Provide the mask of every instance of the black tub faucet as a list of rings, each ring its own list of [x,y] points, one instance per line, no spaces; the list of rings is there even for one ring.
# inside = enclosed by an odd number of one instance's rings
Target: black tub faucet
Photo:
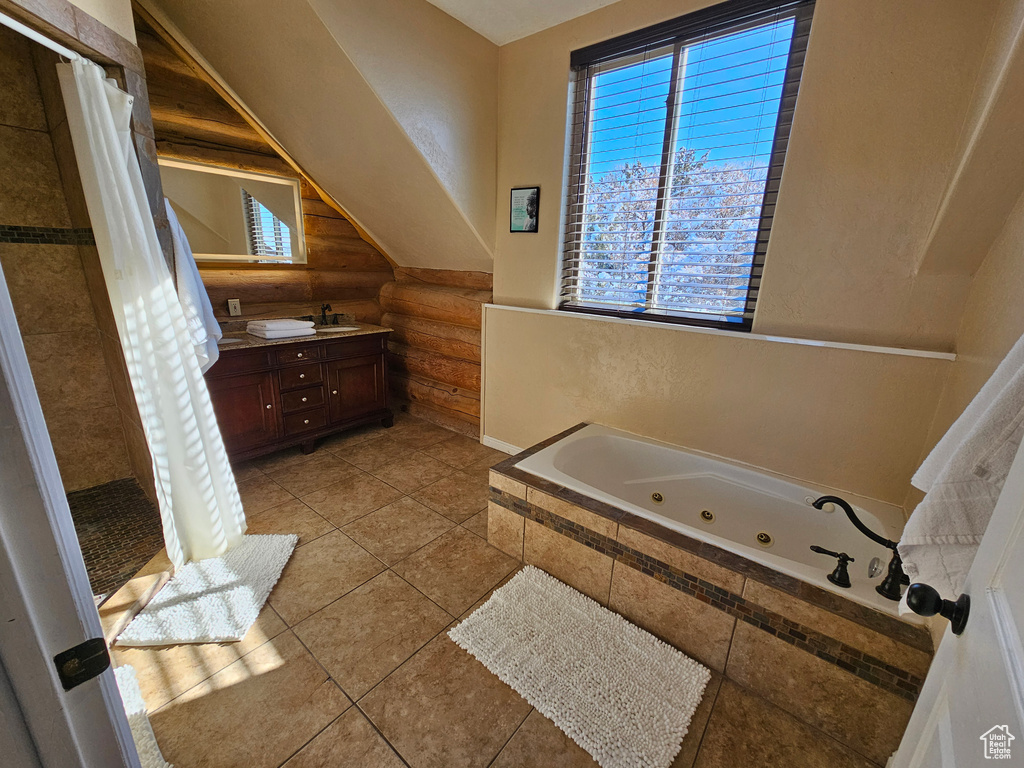
[[[855,513],[851,505],[838,496],[825,495],[815,500],[812,504],[815,508],[821,510],[825,504],[832,503],[842,508],[855,527],[863,534],[873,541],[891,550],[892,556],[888,568],[888,573],[881,583],[876,586],[876,591],[885,598],[896,601],[900,600],[902,596],[901,589],[902,585],[909,584],[909,579],[905,574],[902,567],[902,561],[897,549],[897,542],[885,538],[867,528]]]
[[[852,584],[847,570],[848,563],[856,561],[845,552],[835,552],[816,545],[811,545],[810,549],[816,553],[828,555],[837,559],[837,563],[836,567],[827,577],[830,582],[842,588],[849,588]]]

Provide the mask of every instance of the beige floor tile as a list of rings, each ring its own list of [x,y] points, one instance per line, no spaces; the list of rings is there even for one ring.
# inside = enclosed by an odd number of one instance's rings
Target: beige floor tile
[[[285,632],[218,672],[151,715],[150,719],[162,751],[167,761],[181,768],[205,766],[220,768],[276,768],[340,715],[349,705],[347,698],[291,632]]]
[[[594,768],[598,765],[591,756],[564,733],[549,719],[533,710],[492,764],[492,768],[550,768],[554,766],[561,768]]]
[[[453,522],[429,509],[407,496],[398,501],[388,505],[345,526],[344,532],[368,551],[391,566],[413,553],[454,526]]]
[[[286,762],[282,768],[341,768],[347,766],[354,768],[403,768],[404,764],[357,708],[353,706],[292,758]]]
[[[687,733],[683,739],[680,750],[670,768],[692,768],[695,761],[717,698],[723,679],[719,673],[712,671],[710,679],[706,687],[701,701],[693,715]]]
[[[387,435],[379,437],[340,449],[334,449],[334,454],[349,463],[365,471],[371,472],[408,455],[411,451],[409,446]]]
[[[282,449],[266,455],[251,459],[248,463],[265,473],[281,470],[310,460],[318,455],[318,451],[308,454],[304,453],[298,445],[288,448]]]
[[[461,523],[464,527],[482,538],[487,539],[488,531],[488,513],[486,507],[484,510],[474,515]]]
[[[871,768],[873,763],[799,721],[727,679],[722,684],[695,763],[696,768],[734,768],[738,766],[755,766],[762,768]]]
[[[461,527],[457,527],[393,567],[396,572],[454,616],[459,616],[483,595],[517,567],[518,563],[480,538]]]
[[[130,665],[136,670],[143,697],[150,712],[154,711],[169,701],[202,682],[286,630],[286,625],[269,606],[264,606],[256,622],[242,641],[235,643],[213,644],[185,644],[173,646],[144,648],[113,647],[112,654],[117,666]]]
[[[438,460],[415,451],[372,471],[372,475],[405,493],[412,493],[448,475],[452,470],[450,466]]]
[[[249,534],[295,534],[299,536],[298,545],[302,545],[335,529],[334,525],[326,520],[298,499],[294,499],[249,517],[247,521]]]
[[[322,452],[305,461],[296,463],[283,468],[274,469],[267,472],[268,476],[295,496],[300,497],[326,487],[354,474],[358,471],[351,465],[328,452]]]
[[[508,456],[484,445],[477,440],[461,435],[457,435],[453,437],[423,449],[427,454],[457,468],[462,468],[481,464],[492,459],[494,464]]]
[[[385,568],[382,563],[340,531],[335,530],[297,549],[286,566],[279,581],[271,593],[270,602],[275,611],[290,625],[294,625],[381,572]]]
[[[303,497],[302,501],[335,525],[341,527],[403,497],[403,493],[369,474],[360,470],[339,482]]]
[[[238,488],[244,511],[247,517],[255,516],[261,512],[295,498],[292,494],[287,491],[266,475],[261,475],[237,483]]]
[[[236,482],[240,482],[264,475],[264,473],[253,461],[240,462],[232,466]]]
[[[487,481],[462,472],[456,471],[424,487],[412,494],[414,498],[439,513],[456,522],[461,523],[487,507],[489,488]]]
[[[374,424],[345,431],[325,438],[317,444],[318,450],[325,450],[334,453],[385,435],[389,432],[379,425]]]
[[[295,629],[296,634],[352,700],[358,699],[389,674],[445,627],[452,620],[448,614],[392,572],[387,571],[336,601],[299,624]]]
[[[390,436],[416,449],[423,448],[453,437],[456,433],[426,421],[410,421],[396,426],[389,431]]]
[[[361,700],[360,707],[412,768],[486,767],[530,712],[530,705],[477,661],[442,633]]]

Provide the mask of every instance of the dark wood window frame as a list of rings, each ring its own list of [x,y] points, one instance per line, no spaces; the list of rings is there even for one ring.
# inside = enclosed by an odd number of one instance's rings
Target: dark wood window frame
[[[813,14],[815,0],[795,0],[788,2],[757,0],[731,0],[685,16],[575,51],[571,55],[573,98],[570,167],[561,268],[560,310],[597,315],[743,331],[751,330],[795,109]],[[790,16],[794,23],[765,183],[743,315],[730,321],[694,314],[652,309],[650,298],[653,293],[670,175],[668,157],[674,150],[679,55],[685,46],[702,38],[728,33]],[[649,260],[646,306],[629,309],[576,302],[567,297],[573,292],[572,270],[579,261],[583,218],[580,207],[588,158],[588,127],[591,117],[592,67],[667,46],[673,46],[673,67],[667,103],[662,157]]]

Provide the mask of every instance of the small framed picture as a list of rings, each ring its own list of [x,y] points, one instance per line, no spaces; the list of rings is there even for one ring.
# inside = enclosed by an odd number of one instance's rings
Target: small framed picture
[[[538,229],[538,220],[540,187],[524,187],[522,188],[512,188],[511,193],[510,220],[510,232],[514,233],[521,232],[529,232],[536,233]]]

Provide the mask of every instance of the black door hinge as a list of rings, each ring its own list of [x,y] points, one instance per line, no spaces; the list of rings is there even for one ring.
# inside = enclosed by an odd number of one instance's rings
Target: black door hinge
[[[69,690],[101,674],[110,666],[110,660],[105,639],[101,637],[89,639],[74,647],[62,652],[54,657],[54,662],[61,682],[65,691]]]

